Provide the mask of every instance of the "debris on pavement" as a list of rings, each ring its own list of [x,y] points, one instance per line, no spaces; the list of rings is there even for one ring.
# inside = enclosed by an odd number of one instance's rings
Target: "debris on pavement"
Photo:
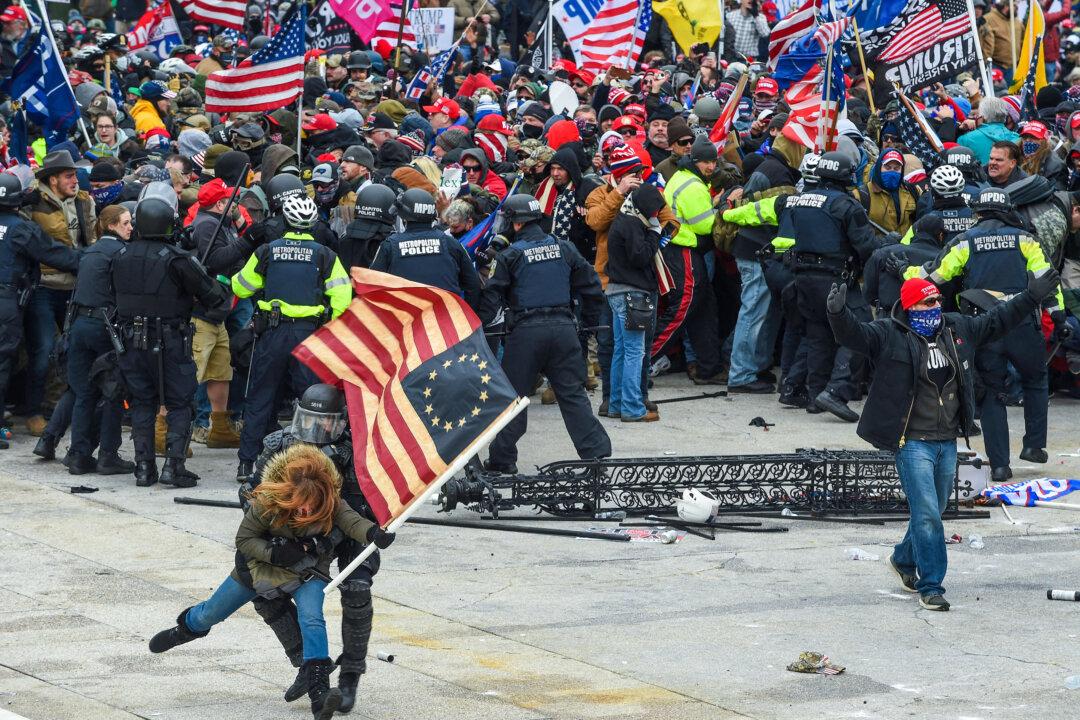
[[[787,666],[787,670],[798,673],[832,675],[837,675],[845,671],[845,667],[830,663],[829,657],[821,653],[810,651],[805,651],[800,654],[798,659]]]
[[[865,551],[860,548],[848,548],[845,552],[847,559],[852,560],[876,561],[881,560],[879,556]]]
[[[93,487],[82,485],[76,486],[71,486],[69,491],[73,494],[80,494],[93,493],[98,491],[98,487]]]

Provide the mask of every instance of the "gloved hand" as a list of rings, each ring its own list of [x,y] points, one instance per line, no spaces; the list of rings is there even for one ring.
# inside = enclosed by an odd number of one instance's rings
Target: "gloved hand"
[[[368,530],[367,537],[368,543],[374,543],[379,549],[385,549],[393,543],[396,537],[395,533],[387,532],[377,525]]]
[[[271,552],[271,564],[283,567],[290,567],[306,557],[308,553],[305,547],[301,542],[281,537],[276,537],[271,540],[272,547]]]
[[[1051,312],[1050,317],[1054,326],[1054,330],[1051,337],[1052,342],[1060,342],[1065,341],[1072,337],[1073,333],[1072,329],[1067,322],[1066,313],[1061,310]]]
[[[826,304],[828,312],[832,314],[841,314],[846,306],[847,284],[841,284],[839,285],[834,283],[831,288],[827,298]]]
[[[902,237],[899,233],[895,232],[887,232],[882,238],[883,247],[886,246],[898,244],[901,242]]]
[[[1058,288],[1060,277],[1056,270],[1050,268],[1041,275],[1032,277],[1028,283],[1028,289],[1037,301],[1041,301],[1046,298]]]
[[[891,252],[888,256],[883,264],[883,268],[889,273],[897,278],[902,279],[904,271],[911,265],[906,253],[900,252]]]
[[[334,550],[335,544],[328,535],[317,535],[309,538],[305,538],[304,542],[304,546],[307,552],[314,555],[324,555],[328,554]]]

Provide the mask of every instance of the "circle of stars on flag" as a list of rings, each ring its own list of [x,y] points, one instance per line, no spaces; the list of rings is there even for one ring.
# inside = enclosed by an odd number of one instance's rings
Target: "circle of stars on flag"
[[[437,367],[428,374],[428,379],[431,384],[425,386],[422,394],[426,402],[424,412],[433,431],[441,429],[444,433],[448,433],[455,428],[461,428],[465,427],[469,419],[481,415],[483,404],[490,398],[487,389],[482,389],[479,393],[475,404],[467,414],[457,419],[441,417],[436,411],[433,398],[434,392],[433,387],[437,382],[439,375]],[[461,364],[468,363],[475,366],[480,373],[479,378],[482,384],[486,386],[492,379],[490,374],[486,370],[489,363],[474,352],[472,355],[462,354],[455,359],[447,359],[442,364],[442,369],[448,369],[456,363]]]

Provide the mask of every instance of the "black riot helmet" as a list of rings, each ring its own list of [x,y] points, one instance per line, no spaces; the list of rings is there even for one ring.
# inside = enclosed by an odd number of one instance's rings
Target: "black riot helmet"
[[[304,392],[295,409],[290,433],[299,440],[317,445],[331,444],[340,438],[347,425],[347,414],[344,394],[334,386],[327,384],[314,384]]]
[[[977,155],[969,148],[957,145],[957,146],[943,151],[941,154],[945,164],[953,165],[964,171],[977,167],[980,165]]]
[[[249,50],[253,53],[259,50],[269,42],[269,37],[260,33],[250,40],[248,44]]]
[[[303,181],[296,175],[278,174],[268,181],[264,188],[267,198],[268,207],[271,213],[280,213],[285,199],[293,195],[307,195]]]
[[[1009,193],[1005,190],[991,187],[983,189],[977,198],[971,204],[972,209],[979,214],[990,212],[998,212],[1007,213],[1013,211]]]
[[[852,183],[853,167],[851,160],[846,154],[836,151],[823,153],[817,167],[817,174],[820,179],[828,180],[846,185]]]
[[[406,223],[431,223],[436,219],[437,211],[434,197],[427,191],[418,188],[414,188],[405,191],[396,201],[394,205],[394,212]]]
[[[160,198],[150,197],[139,202],[136,208],[134,230],[141,239],[153,239],[168,240],[172,238],[176,220],[176,213],[173,207]]]
[[[355,219],[368,224],[382,224],[388,227],[392,225],[393,210],[396,199],[395,193],[387,186],[380,184],[369,184],[357,193],[355,204]]]
[[[533,195],[518,193],[511,196],[505,201],[502,212],[505,219],[508,223],[527,223],[537,221],[544,217],[539,201]]]
[[[24,196],[24,192],[21,181],[15,176],[9,173],[0,173],[0,208],[7,209],[17,209],[22,203]]]

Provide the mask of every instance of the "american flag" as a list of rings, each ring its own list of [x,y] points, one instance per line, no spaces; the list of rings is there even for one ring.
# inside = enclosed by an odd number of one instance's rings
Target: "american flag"
[[[823,23],[816,29],[813,36],[815,40],[821,44],[822,48],[826,50],[840,39],[851,25],[852,21],[851,17],[845,17],[835,21]]]
[[[841,60],[836,56],[834,47],[831,83],[827,83],[823,60],[810,64],[802,78],[790,83],[785,94],[785,100],[790,109],[788,120],[781,132],[784,136],[812,150],[819,150],[824,147],[826,140],[825,136],[835,125],[834,119],[844,108],[846,100],[846,91]],[[807,38],[812,43],[814,38]]]
[[[1030,66],[1022,86],[1020,95],[1021,101],[1020,116],[1022,121],[1037,117],[1037,111],[1035,106],[1036,84],[1037,73],[1042,60],[1040,52],[1042,37],[1035,37]]]
[[[1008,505],[1033,507],[1042,502],[1048,502],[1062,497],[1080,489],[1080,480],[1072,479],[1061,479],[1040,478],[1032,480],[994,486],[984,489],[980,494],[985,497],[999,500],[1004,504]]]
[[[738,110],[740,102],[748,81],[748,74],[743,74],[740,78],[737,85],[727,100],[718,119],[710,132],[709,138],[717,147],[718,151],[723,151],[730,133],[731,127]]]
[[[205,109],[211,112],[261,112],[281,108],[295,101],[303,90],[303,63],[305,51],[306,5],[302,3],[283,22],[280,29],[265,46],[235,68],[211,73],[205,84]]]
[[[388,2],[393,18],[383,17],[370,41],[371,47],[375,47],[380,40],[384,40],[395,48],[399,43],[399,28],[402,9],[402,0],[379,0],[380,4]],[[405,22],[402,31],[400,43],[414,49],[417,48],[416,36],[408,15],[411,5],[406,8]]]
[[[897,126],[901,139],[910,152],[919,158],[928,174],[942,162],[940,153],[945,149],[942,142],[935,132],[909,98],[900,93],[898,97],[901,104],[901,109],[897,117]]]
[[[632,68],[637,64],[653,15],[652,0],[584,0],[559,0],[552,8],[573,50],[578,65],[590,71],[600,73],[610,67]]]
[[[908,6],[888,25],[863,33],[864,49],[867,57],[883,63],[897,63],[938,43],[971,31],[966,1],[962,0],[909,0]]]
[[[181,5],[192,20],[214,24],[237,30],[243,30],[247,3],[243,0],[181,0]]]
[[[451,64],[458,51],[458,45],[456,42],[452,47],[435,56],[428,65],[421,69],[411,81],[406,91],[406,97],[410,100],[418,100],[423,94],[433,79],[436,83],[441,82],[446,71]]]
[[[772,29],[769,39],[769,59],[768,64],[770,69],[776,69],[779,57],[787,51],[795,41],[812,31],[815,25],[821,0],[807,0],[801,6],[778,22]]]
[[[408,512],[429,491],[434,492],[466,458],[472,456],[524,407],[490,349],[478,318],[458,295],[368,269],[354,268],[352,273],[355,295],[351,305],[341,316],[316,331],[292,352],[324,382],[344,386],[353,440],[355,473],[361,490],[380,525],[384,526]]]

